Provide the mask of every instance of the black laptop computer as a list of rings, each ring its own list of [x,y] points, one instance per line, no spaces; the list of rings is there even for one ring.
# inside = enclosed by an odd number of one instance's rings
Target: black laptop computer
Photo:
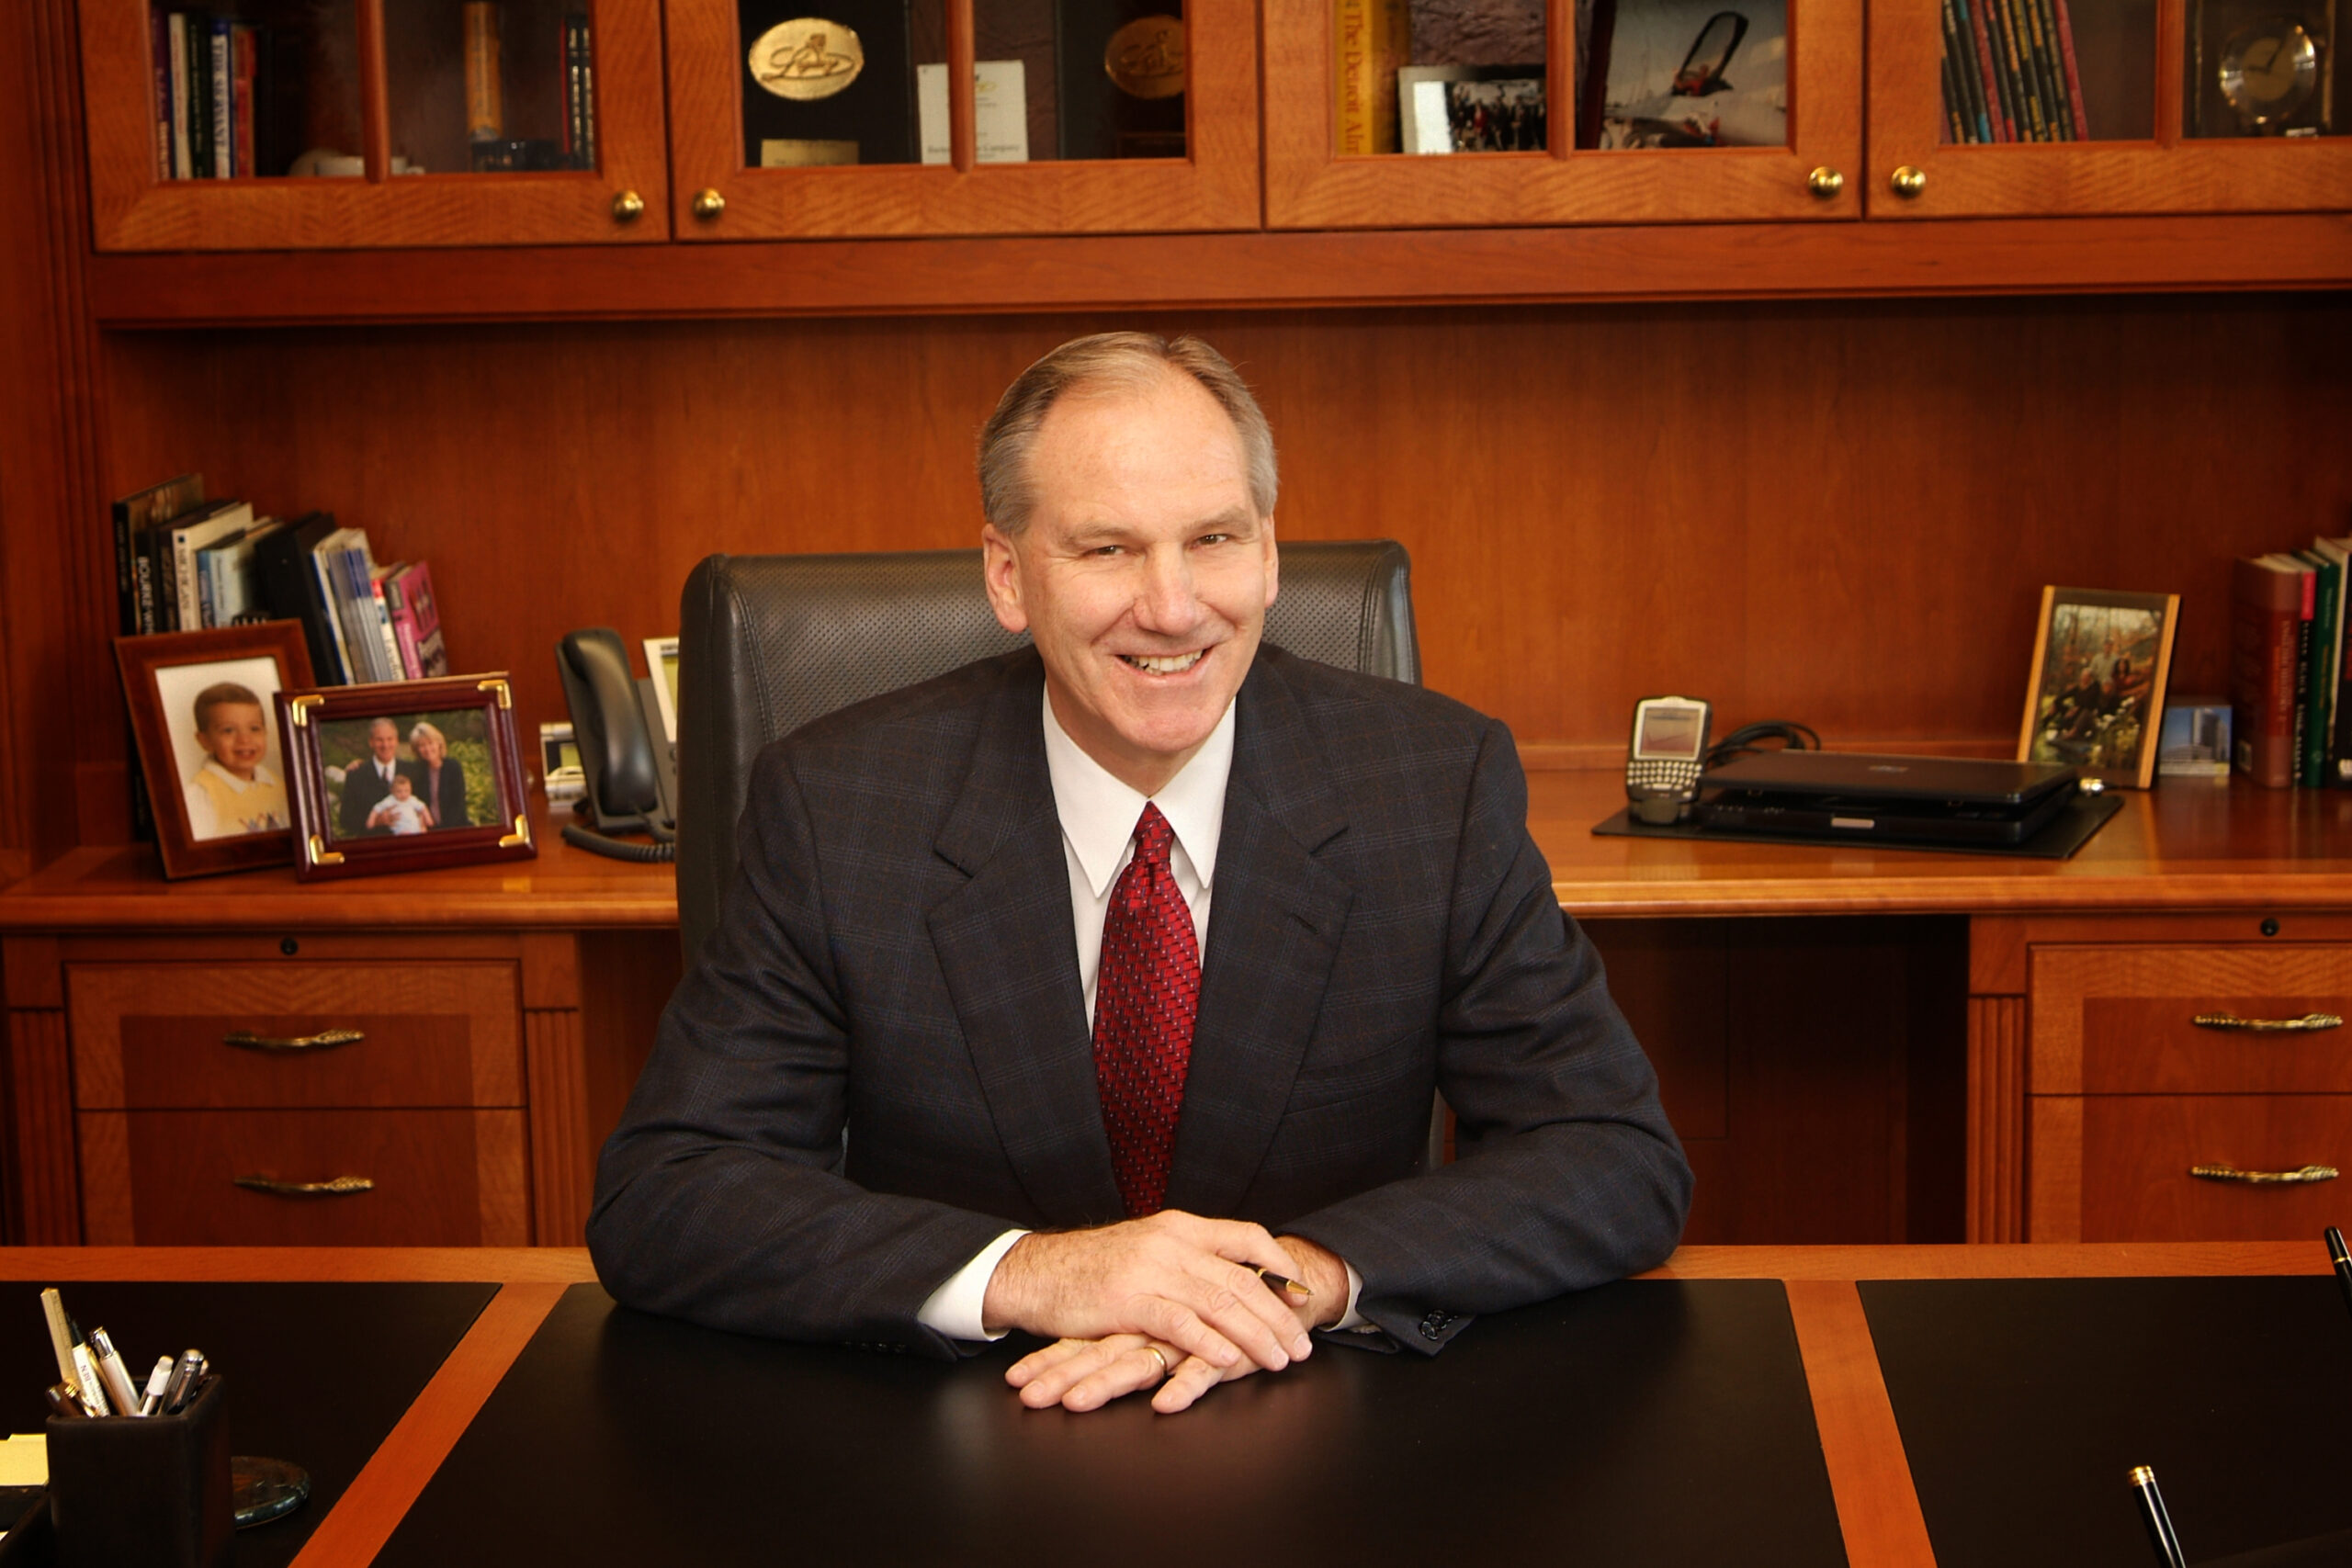
[[[1952,844],[2018,844],[2064,811],[2078,792],[2078,770],[2063,764],[1810,750],[1777,750],[1740,757],[1702,775],[1703,812],[1707,824],[1756,832]]]

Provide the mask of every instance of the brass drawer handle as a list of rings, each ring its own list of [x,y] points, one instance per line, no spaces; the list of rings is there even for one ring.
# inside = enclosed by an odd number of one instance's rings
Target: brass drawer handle
[[[337,1197],[371,1191],[374,1186],[372,1179],[356,1176],[341,1176],[322,1181],[306,1182],[288,1181],[256,1174],[233,1178],[233,1184],[246,1189],[286,1197]]]
[[[329,1048],[364,1042],[365,1032],[348,1028],[334,1028],[307,1036],[288,1037],[262,1036],[248,1031],[235,1031],[224,1036],[222,1043],[234,1047],[270,1052],[297,1052]]]
[[[2197,1014],[2191,1020],[2194,1026],[2208,1029],[2257,1032],[2316,1032],[2342,1027],[2345,1021],[2341,1015],[2315,1012],[2288,1019],[2247,1019],[2223,1012]]]
[[[2245,1170],[2225,1164],[2200,1164],[2190,1168],[2189,1175],[2202,1179],[2244,1184],[2303,1184],[2335,1179],[2340,1174],[2335,1168],[2321,1165],[2307,1165],[2292,1170],[2278,1171]]]

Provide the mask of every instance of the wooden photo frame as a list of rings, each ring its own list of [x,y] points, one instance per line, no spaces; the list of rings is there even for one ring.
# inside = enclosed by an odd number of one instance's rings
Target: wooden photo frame
[[[2177,620],[2178,595],[2044,587],[2017,760],[2068,763],[2109,785],[2147,788],[2154,779],[2164,700]]]
[[[508,679],[492,674],[279,693],[277,702],[288,749],[298,878],[308,881],[536,857]]]
[[[115,647],[165,877],[176,879],[286,863],[294,857],[289,748],[272,699],[311,685],[314,678],[300,622],[277,621],[216,629],[117,637]]]

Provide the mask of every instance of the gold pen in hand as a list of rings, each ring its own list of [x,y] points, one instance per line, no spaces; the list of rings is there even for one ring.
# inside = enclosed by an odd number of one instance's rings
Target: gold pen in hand
[[[1311,1288],[1304,1283],[1274,1272],[1263,1267],[1245,1265],[1272,1290],[1278,1293],[1286,1292],[1304,1299],[1312,1299],[1315,1293]]]

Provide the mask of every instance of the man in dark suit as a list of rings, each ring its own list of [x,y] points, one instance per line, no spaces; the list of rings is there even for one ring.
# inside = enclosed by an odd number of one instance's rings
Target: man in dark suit
[[[346,764],[337,816],[337,836],[344,839],[388,834],[390,829],[368,827],[369,815],[391,792],[391,780],[407,775],[420,795],[425,784],[422,770],[413,762],[398,759],[399,733],[394,720],[381,716],[371,722],[368,739],[369,755]]]
[[[1559,909],[1525,824],[1525,784],[1507,730],[1443,696],[1310,663],[1259,642],[1277,587],[1272,436],[1233,370],[1203,344],[1114,333],[1063,346],[1014,382],[982,438],[985,581],[1000,620],[1035,646],[820,719],[762,754],[741,824],[741,869],[718,930],[672,1001],[652,1056],[603,1159],[589,1238],[602,1279],[621,1301],[739,1330],[946,1353],[1016,1327],[1054,1340],[1007,1374],[1026,1403],[1084,1409],[1148,1387],[1159,1410],[1182,1409],[1216,1383],[1309,1355],[1315,1327],[1434,1353],[1471,1319],[1657,1263],[1679,1239],[1690,1180],[1647,1062],[1608,997],[1597,954]],[[1432,1088],[1456,1111],[1458,1161],[1422,1168]]]

